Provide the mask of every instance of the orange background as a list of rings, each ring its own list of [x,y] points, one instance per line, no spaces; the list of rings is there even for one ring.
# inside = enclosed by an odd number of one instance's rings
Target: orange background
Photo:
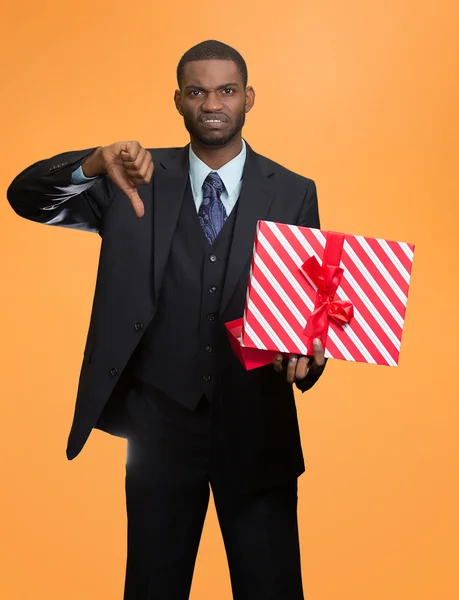
[[[86,148],[125,139],[138,139],[146,147],[184,145],[188,137],[173,104],[176,65],[183,51],[203,39],[216,38],[235,46],[246,58],[258,101],[248,118],[245,137],[257,151],[317,181],[323,228],[417,244],[400,365],[394,368],[331,361],[320,384],[297,400],[307,471],[301,478],[299,507],[304,583],[307,600],[453,600],[459,598],[458,371],[458,284],[452,280],[458,264],[459,6],[457,0],[351,0],[266,2],[237,0],[220,6],[200,3],[103,0],[69,3],[25,0],[4,5],[0,28],[2,88],[1,105],[1,293],[0,592],[1,600],[121,600],[125,565],[124,442],[95,430],[81,456],[69,464],[65,452],[94,288],[100,239],[97,235],[38,225],[18,218],[6,203],[5,190],[15,175],[32,162],[67,150]],[[223,546],[213,507],[209,511],[197,564],[191,600],[230,600],[231,592]]]

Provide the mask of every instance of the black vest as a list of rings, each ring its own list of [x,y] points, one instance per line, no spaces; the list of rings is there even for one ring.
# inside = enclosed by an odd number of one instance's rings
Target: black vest
[[[213,244],[209,245],[200,226],[190,184],[188,180],[165,271],[155,316],[145,332],[130,362],[130,370],[134,376],[161,390],[174,400],[191,409],[195,408],[204,394],[210,401],[216,390],[219,337],[217,327],[221,327],[218,321],[221,298],[236,217],[237,203]]]

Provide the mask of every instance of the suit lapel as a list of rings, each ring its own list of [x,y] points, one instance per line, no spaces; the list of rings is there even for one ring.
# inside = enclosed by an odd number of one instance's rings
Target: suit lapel
[[[274,197],[274,186],[270,179],[274,171],[261,162],[258,155],[247,145],[247,156],[243,176],[243,182],[239,199],[234,210],[237,210],[236,220],[230,252],[219,314],[223,313],[236,287],[243,270],[252,255],[257,222],[266,218],[272,201]]]
[[[157,301],[166,264],[186,187],[189,169],[188,146],[177,150],[171,156],[159,161],[159,165],[155,163],[154,188],[154,207],[153,211],[154,251],[155,296]]]

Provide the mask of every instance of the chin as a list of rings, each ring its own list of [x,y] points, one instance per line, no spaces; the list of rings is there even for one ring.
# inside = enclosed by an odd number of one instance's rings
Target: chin
[[[190,136],[200,143],[206,146],[216,148],[223,147],[230,143],[241,131],[245,122],[245,113],[242,113],[241,118],[228,124],[228,127],[226,131],[218,131],[220,130],[210,131],[204,130],[198,124],[188,117],[184,116],[184,124]]]
[[[226,145],[237,135],[238,131],[232,131],[224,134],[217,132],[206,135],[205,136],[201,135],[197,136],[198,141],[207,146],[212,147],[221,147]]]
[[[227,138],[227,136],[222,137],[224,136],[217,135],[219,136],[211,136],[201,137],[199,141],[205,145],[215,147],[216,147],[222,146],[226,144],[231,140]]]

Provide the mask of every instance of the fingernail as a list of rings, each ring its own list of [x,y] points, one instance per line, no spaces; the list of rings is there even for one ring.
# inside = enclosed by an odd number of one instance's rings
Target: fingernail
[[[321,346],[321,342],[319,338],[315,338],[313,341],[313,346],[316,348],[320,348]]]

